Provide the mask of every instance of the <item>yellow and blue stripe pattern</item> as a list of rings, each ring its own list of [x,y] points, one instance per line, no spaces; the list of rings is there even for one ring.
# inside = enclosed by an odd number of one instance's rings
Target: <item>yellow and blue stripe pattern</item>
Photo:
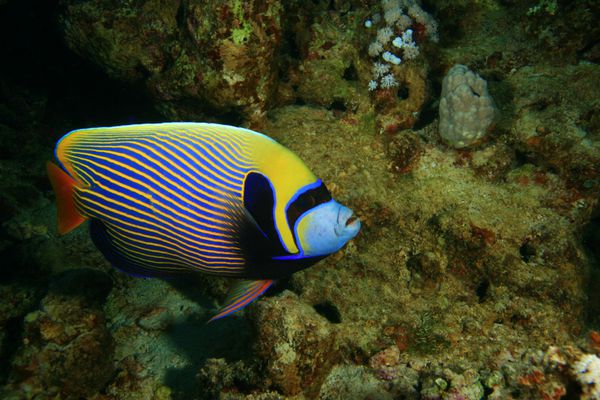
[[[208,124],[160,124],[154,125],[88,129],[75,131],[65,136],[57,145],[56,156],[66,170],[79,181],[74,194],[76,205],[83,216],[102,221],[109,238],[118,253],[139,269],[151,275],[158,271],[170,272],[190,268],[218,275],[242,276],[246,266],[229,213],[231,201],[242,202],[244,178],[250,172],[258,168],[248,147],[254,135],[250,131]]]
[[[160,123],[74,130],[58,141],[54,154],[61,167],[48,163],[48,172],[56,194],[60,233],[66,233],[89,218],[93,242],[114,266],[131,274],[145,276],[166,276],[173,273],[196,271],[242,279],[232,287],[228,298],[214,319],[223,317],[247,305],[267,290],[276,279],[307,267],[339,248],[358,233],[359,223],[351,219],[352,212],[333,200],[325,187],[296,155],[267,136],[246,129],[208,123]]]

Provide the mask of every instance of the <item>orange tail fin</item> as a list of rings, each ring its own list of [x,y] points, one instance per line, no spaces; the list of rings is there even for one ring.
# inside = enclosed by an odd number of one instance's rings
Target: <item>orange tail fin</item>
[[[51,162],[47,162],[47,172],[56,196],[58,223],[58,232],[61,234],[66,234],[81,224],[86,218],[77,212],[73,195],[73,190],[76,185],[76,181],[58,166]]]

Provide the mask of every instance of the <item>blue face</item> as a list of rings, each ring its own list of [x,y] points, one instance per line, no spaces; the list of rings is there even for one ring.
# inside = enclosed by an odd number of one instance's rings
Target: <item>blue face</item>
[[[333,200],[325,185],[319,180],[300,189],[292,199],[286,204],[286,217],[299,251],[297,254],[289,254],[284,248],[274,222],[274,191],[267,178],[259,174],[250,174],[246,180],[245,197],[245,206],[251,213],[264,234],[272,242],[274,253],[270,256],[271,260],[286,261],[315,259],[315,261],[337,251],[358,234],[361,224],[350,209]],[[285,269],[304,268],[311,264],[304,263],[300,265],[286,264]]]
[[[305,256],[324,256],[335,252],[342,248],[346,243],[357,235],[361,226],[360,220],[354,218],[352,210],[340,204],[333,199],[328,202],[321,204],[311,209],[300,217],[296,226],[296,232],[301,249]]]
[[[325,256],[337,251],[341,248],[359,232],[361,224],[359,220],[353,217],[353,211],[333,200],[323,183],[319,180],[301,190],[289,204],[286,212],[289,225],[293,231],[301,256],[308,257]]]

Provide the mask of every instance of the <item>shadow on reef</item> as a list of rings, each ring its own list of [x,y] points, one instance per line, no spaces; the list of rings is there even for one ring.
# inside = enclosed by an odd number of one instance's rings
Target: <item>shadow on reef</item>
[[[246,319],[235,315],[209,323],[207,321],[214,311],[214,305],[202,291],[198,289],[199,285],[198,281],[192,277],[185,280],[181,279],[172,279],[167,281],[169,285],[192,302],[211,312],[201,316],[196,314],[173,324],[165,331],[165,335],[172,344],[188,361],[187,365],[180,368],[176,367],[168,367],[163,383],[173,389],[172,400],[181,400],[188,399],[199,390],[196,377],[198,371],[209,358],[224,359],[228,362],[235,362],[249,357],[252,340],[252,328]]]
[[[58,8],[58,1],[36,1],[30,2],[8,1],[0,11],[0,33],[4,39],[3,55],[5,59],[12,61],[0,64],[0,121],[8,127],[14,129],[19,139],[12,142],[20,144],[7,156],[14,157],[24,150],[23,142],[38,141],[35,150],[42,146],[51,149],[55,140],[70,129],[92,126],[155,121],[160,119],[141,87],[112,80],[90,62],[81,58],[66,47],[56,23]]]
[[[0,3],[0,34],[3,38],[3,59],[7,61],[0,64],[0,247],[0,299],[0,385],[14,384],[18,393],[23,388],[18,385],[30,374],[38,381],[31,386],[47,388],[50,381],[71,380],[78,384],[76,371],[102,362],[102,349],[90,345],[86,338],[98,337],[102,343],[111,343],[109,332],[101,329],[103,317],[102,307],[113,285],[109,275],[94,269],[63,271],[74,266],[95,266],[98,255],[88,253],[89,245],[84,227],[65,238],[55,237],[54,207],[51,203],[50,186],[45,173],[45,162],[52,158],[52,149],[56,140],[71,129],[85,127],[161,120],[143,91],[133,85],[112,80],[89,62],[82,59],[66,47],[56,24],[58,1],[9,1]],[[53,350],[57,343],[67,339],[75,343],[65,355],[93,349],[90,364],[75,363],[62,376],[56,368],[56,380],[51,376],[44,377],[37,365],[58,367],[65,365]],[[81,330],[82,322],[91,322],[91,314],[99,327]],[[56,333],[61,326],[74,330],[69,335]],[[45,304],[50,304],[60,312],[54,313],[45,309]],[[97,380],[100,386],[106,381],[89,375],[90,381]],[[92,392],[100,388],[93,385]],[[107,374],[113,367],[106,367]],[[86,238],[78,241],[73,237]]]
[[[190,361],[188,366],[181,368],[168,368],[165,376],[164,383],[173,389],[173,400],[179,400],[189,399],[191,395],[198,392],[196,375],[207,360],[213,358],[226,360],[231,363],[247,357],[251,342],[251,328],[245,319],[237,317],[230,317],[208,324],[204,320],[190,319],[171,327],[167,334],[169,338],[177,348],[186,354]]]
[[[600,291],[596,288],[600,287],[600,217],[591,220],[584,230],[582,240],[583,245],[592,266],[590,273],[588,288],[587,292],[588,298],[587,321],[590,328],[595,329],[600,329]]]

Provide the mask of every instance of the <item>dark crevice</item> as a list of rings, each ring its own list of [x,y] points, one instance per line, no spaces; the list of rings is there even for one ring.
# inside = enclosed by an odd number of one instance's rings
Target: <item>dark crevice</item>
[[[291,29],[286,29],[282,35],[282,49],[287,55],[291,59],[296,61],[301,60],[302,56],[301,51],[298,45],[297,40],[297,36],[296,38],[297,33]]]
[[[526,152],[521,151],[517,149],[516,151],[515,149],[515,161],[517,166],[520,166],[526,164],[530,162],[530,157],[528,156]]]
[[[150,122],[159,118],[145,89],[140,83],[125,83],[112,79],[95,64],[82,58],[67,47],[62,36],[60,23],[58,19],[58,4],[54,1],[33,3],[13,1],[3,6],[3,11],[0,15],[0,33],[5,40],[6,45],[3,49],[4,58],[12,62],[0,63],[0,103],[6,104],[0,117],[10,122],[6,116],[16,115],[18,119],[8,125],[20,131],[35,130],[45,133],[39,137],[39,141],[47,141],[48,145],[69,129],[103,125],[112,125],[136,122]],[[40,115],[35,115],[35,127],[32,118],[19,118],[23,113],[39,110]],[[37,108],[31,107],[32,99],[38,98],[43,106]],[[24,111],[18,108],[19,103],[29,106]]]
[[[342,100],[334,100],[334,101],[328,108],[329,110],[336,111],[345,112],[347,111],[347,107],[346,106]]]
[[[347,81],[357,81],[358,79],[358,74],[354,64],[351,64],[350,66],[346,68],[343,74],[343,79]]]
[[[527,242],[523,243],[519,249],[519,252],[523,261],[527,263],[533,258],[534,258],[536,254],[536,250],[535,248],[530,242],[526,241]]]
[[[404,100],[408,99],[409,95],[409,90],[407,86],[403,86],[399,88],[397,92],[397,95],[399,99]]]
[[[330,302],[323,302],[325,303],[320,303],[313,306],[316,312],[327,319],[329,322],[337,324],[341,322],[341,315],[338,309],[335,305]]]
[[[585,249],[589,255],[593,257],[596,266],[598,266],[598,262],[600,262],[600,216],[591,220],[586,226],[583,233],[582,238],[582,242]]]
[[[490,282],[486,279],[485,279],[477,286],[476,291],[476,295],[478,296],[479,300],[480,303],[484,301],[488,292],[489,286],[490,286]]]
[[[328,7],[328,11],[330,11],[331,12],[336,11],[336,4],[335,0],[329,0]]]
[[[101,306],[106,300],[113,286],[112,280],[107,273],[89,268],[82,268],[80,269],[68,270],[53,276],[49,286],[49,292],[65,297],[78,298],[84,300],[87,305],[92,306]]]
[[[5,322],[3,327],[4,335],[0,344],[0,359],[4,361],[0,365],[0,384],[5,384],[8,378],[12,364],[12,360],[20,346],[19,344],[23,328],[23,318],[12,318]]]
[[[585,227],[582,233],[582,244],[586,255],[591,266],[590,272],[587,285],[587,300],[586,319],[591,329],[600,329],[600,238],[600,217],[596,217],[589,222]]]
[[[419,113],[419,118],[413,126],[412,130],[421,130],[426,126],[432,123],[438,116],[438,110],[436,106],[438,104],[430,100],[423,108],[420,114]]]
[[[562,399],[560,400],[576,400],[581,398],[582,394],[582,390],[581,385],[577,382],[573,380],[569,380],[569,381],[566,386],[566,394],[560,398]]]
[[[484,394],[483,398],[486,399],[487,399],[489,395],[491,395],[494,391],[494,389],[486,386],[484,386]]]
[[[287,277],[286,278],[282,278],[278,279],[272,287],[267,290],[263,296],[266,297],[271,297],[276,296],[282,293],[283,291],[287,290],[294,291],[290,287],[290,279],[291,278]]]

